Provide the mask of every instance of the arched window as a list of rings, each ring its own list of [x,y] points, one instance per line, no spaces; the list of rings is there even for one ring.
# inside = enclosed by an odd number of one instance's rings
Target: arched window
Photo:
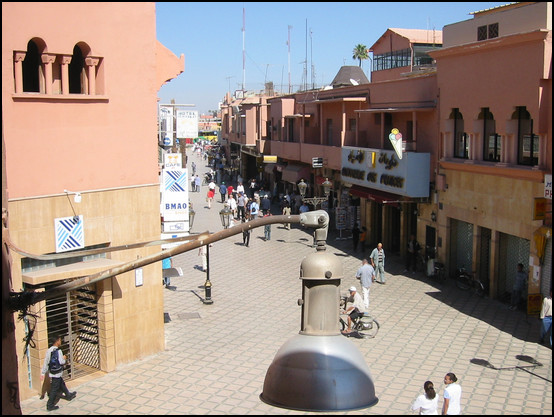
[[[32,40],[30,40],[27,45],[27,49],[25,57],[22,64],[23,80],[23,92],[40,92],[39,74],[40,68],[40,62],[39,49],[36,43]]]
[[[489,161],[497,162],[500,161],[501,147],[500,135],[497,134],[495,130],[495,120],[493,115],[488,108],[482,108],[482,109],[478,117],[479,120],[483,120],[483,159]]]
[[[464,132],[464,122],[463,117],[458,108],[453,108],[449,118],[454,120],[454,157],[468,159],[469,155],[469,138],[466,132]]]
[[[538,165],[539,147],[539,137],[533,133],[533,119],[531,119],[530,115],[525,106],[518,106],[512,115],[512,119],[518,120],[518,164],[523,165]]]
[[[81,94],[86,92],[85,88],[84,77],[84,59],[83,54],[81,48],[76,44],[73,49],[73,55],[71,61],[69,65],[69,94]]]

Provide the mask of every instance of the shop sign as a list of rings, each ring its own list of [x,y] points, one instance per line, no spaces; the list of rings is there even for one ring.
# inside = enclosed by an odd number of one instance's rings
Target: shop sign
[[[342,166],[341,171],[342,181],[368,188],[411,197],[429,197],[430,163],[430,154],[410,152],[404,154],[401,160],[395,151],[376,149],[348,147],[342,147]]]
[[[552,176],[551,174],[547,174],[545,175],[544,184],[544,197],[551,200],[552,198]]]

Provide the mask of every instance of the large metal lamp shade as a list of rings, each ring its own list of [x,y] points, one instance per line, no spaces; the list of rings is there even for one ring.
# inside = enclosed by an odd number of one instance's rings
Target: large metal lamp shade
[[[358,409],[373,406],[378,402],[372,376],[364,358],[356,346],[339,332],[339,316],[340,280],[343,276],[342,263],[336,255],[326,253],[323,249],[306,257],[301,264],[302,298],[299,303],[302,307],[301,329],[298,335],[292,337],[279,349],[266,374],[262,393],[260,397],[263,401],[273,406],[298,410],[325,411]]]

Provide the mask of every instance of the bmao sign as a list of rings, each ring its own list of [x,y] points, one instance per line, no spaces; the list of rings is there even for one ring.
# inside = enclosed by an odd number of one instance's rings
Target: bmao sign
[[[171,168],[162,170],[162,195],[160,211],[164,221],[183,221],[188,222],[189,216],[189,209],[188,202],[189,198],[188,191],[188,174],[186,169]]]

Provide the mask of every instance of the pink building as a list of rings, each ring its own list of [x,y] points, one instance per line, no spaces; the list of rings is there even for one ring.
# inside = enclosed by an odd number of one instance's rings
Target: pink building
[[[438,84],[440,91],[440,161],[437,180],[437,225],[442,244],[439,248],[439,257],[446,260],[450,273],[461,267],[475,272],[493,298],[510,300],[517,263],[522,263],[529,276],[527,307],[530,313],[537,313],[537,301],[551,289],[552,259],[552,200],[545,197],[552,173],[552,2],[524,2],[476,12],[471,19],[445,26],[443,32],[443,49],[429,53],[436,60]]]
[[[41,260],[12,250],[12,290],[39,291],[158,252],[159,247],[108,252],[107,248],[160,239],[160,196],[157,143],[157,91],[165,83],[184,71],[184,56],[177,57],[156,40],[155,3],[48,3],[2,2],[2,93],[4,153],[3,160],[7,181],[9,236],[14,245],[31,254],[52,254],[49,260]],[[40,389],[40,371],[50,336],[59,332],[64,338],[63,350],[72,359],[67,377],[73,379],[96,372],[109,372],[117,366],[164,349],[161,261],[144,267],[138,272],[128,272],[33,306],[31,312],[39,313],[33,338],[36,346],[27,349],[28,361],[17,358],[21,399],[36,394]],[[24,325],[19,321],[16,331],[17,355],[23,351]],[[66,227],[67,235],[60,234],[60,227]],[[80,255],[72,255],[76,248]]]
[[[308,195],[322,196],[322,183],[327,177],[333,184],[330,198],[320,206],[329,210],[333,226],[348,233],[355,221],[368,228],[368,244],[373,245],[380,241],[389,252],[405,255],[409,234],[415,234],[427,256],[446,264],[449,275],[461,268],[476,272],[490,297],[505,300],[510,296],[517,263],[523,263],[529,275],[528,307],[533,313],[537,307],[533,303],[547,293],[551,285],[552,257],[551,203],[552,183],[552,101],[551,2],[523,2],[473,13],[472,19],[446,26],[442,31],[388,29],[369,50],[373,53],[372,83],[363,83],[338,79],[344,68],[336,76],[333,87],[280,96],[226,99],[223,109],[223,143],[243,161],[241,176],[260,176],[277,193],[298,192],[297,183],[303,178],[309,185]],[[402,159],[390,140],[391,133],[402,136]],[[276,163],[262,163],[266,155],[276,156]],[[313,158],[323,159],[323,167],[312,167]]]

